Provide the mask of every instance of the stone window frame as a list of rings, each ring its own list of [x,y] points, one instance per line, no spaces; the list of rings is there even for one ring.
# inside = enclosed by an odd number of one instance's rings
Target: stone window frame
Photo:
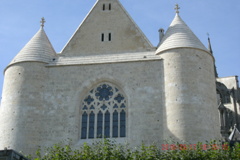
[[[108,82],[102,82],[95,85],[89,90],[88,91],[85,95],[81,101],[80,112],[80,139],[86,139],[107,138],[123,138],[127,137],[127,133],[128,109],[127,99],[126,95],[120,87],[112,83]],[[105,126],[106,122],[105,121],[105,115],[108,111],[110,114],[110,131],[109,136],[104,136],[106,135],[105,130],[106,130]],[[103,87],[103,85],[107,85],[107,86],[112,88],[112,93],[105,93],[101,95],[97,89],[101,86]],[[94,137],[90,132],[90,114],[94,114],[95,115],[94,120]],[[115,129],[115,133],[113,128],[117,127],[112,125],[114,125],[113,117],[116,112],[118,113],[117,130],[117,134]],[[98,124],[99,119],[98,118],[98,113],[102,113],[103,118],[102,119],[102,125]],[[84,124],[83,119],[83,115],[87,115],[87,120],[86,124]],[[97,135],[100,131],[99,132],[101,126],[102,126],[102,131],[103,135]],[[85,125],[86,132],[84,135],[83,132],[83,124]],[[105,89],[106,91],[106,86]]]

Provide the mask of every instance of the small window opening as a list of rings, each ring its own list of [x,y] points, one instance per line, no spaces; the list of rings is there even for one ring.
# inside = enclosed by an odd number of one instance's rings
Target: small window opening
[[[104,33],[102,33],[101,36],[101,40],[103,43],[104,39]]]
[[[103,4],[103,11],[105,11],[105,4]]]
[[[111,3],[109,3],[109,10],[111,10]]]
[[[111,33],[109,33],[108,38],[109,41],[111,41]]]

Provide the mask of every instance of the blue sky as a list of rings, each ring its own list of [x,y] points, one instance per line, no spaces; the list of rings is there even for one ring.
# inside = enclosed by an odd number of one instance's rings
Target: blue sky
[[[167,29],[175,15],[174,7],[177,2],[180,6],[180,15],[183,19],[202,42],[207,46],[207,33],[210,34],[218,72],[220,77],[232,76],[236,75],[240,76],[240,0],[155,0],[120,0],[120,1],[137,24],[141,28],[152,44],[156,46],[159,40],[158,29],[161,28]],[[42,16],[46,18],[45,30],[53,46],[59,53],[97,0],[10,0],[0,0],[0,14],[1,15],[0,26],[0,94],[2,91],[3,77],[3,71],[8,64],[13,58],[24,46],[40,28],[40,20]]]

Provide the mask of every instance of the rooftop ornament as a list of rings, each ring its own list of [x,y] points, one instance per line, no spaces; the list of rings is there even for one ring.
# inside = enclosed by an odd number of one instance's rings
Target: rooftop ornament
[[[173,9],[175,9],[177,14],[179,13],[179,10],[180,8],[178,4],[174,5],[177,6]]]
[[[40,22],[41,24],[41,28],[45,27],[44,26],[45,21],[46,22],[44,17],[42,17]]]

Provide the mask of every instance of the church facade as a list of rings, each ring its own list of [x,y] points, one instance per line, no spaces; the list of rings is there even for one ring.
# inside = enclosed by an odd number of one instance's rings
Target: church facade
[[[4,72],[4,82],[2,100],[0,110],[0,150],[5,147],[26,153],[33,153],[39,146],[43,147],[50,146],[61,141],[66,141],[70,139],[73,146],[79,146],[86,142],[90,143],[97,139],[111,138],[120,143],[127,142],[134,146],[143,142],[147,144],[155,143],[164,144],[164,140],[171,139],[193,143],[214,139],[227,138],[234,124],[239,125],[239,112],[240,94],[237,76],[218,78],[211,46],[207,49],[200,41],[181,18],[177,6],[175,17],[165,33],[163,29],[159,29],[160,41],[158,46],[153,46],[135,23],[118,0],[98,0],[92,9],[60,53],[55,52],[44,30],[44,18],[40,29],[19,53],[15,57],[6,68]]]

